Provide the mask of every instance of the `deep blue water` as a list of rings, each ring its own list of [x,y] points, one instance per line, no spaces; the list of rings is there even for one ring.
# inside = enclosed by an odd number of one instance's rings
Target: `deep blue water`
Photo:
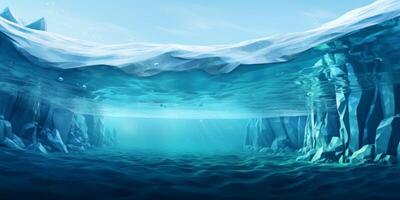
[[[197,154],[149,153],[143,151],[111,150],[109,151],[94,151],[81,154],[61,154],[41,155],[26,153],[5,151],[1,153],[0,158],[0,199],[148,199],[301,199],[354,199],[399,199],[400,171],[398,166],[372,165],[359,165],[319,164],[295,161],[293,155],[281,155],[249,154],[245,153],[228,155]]]

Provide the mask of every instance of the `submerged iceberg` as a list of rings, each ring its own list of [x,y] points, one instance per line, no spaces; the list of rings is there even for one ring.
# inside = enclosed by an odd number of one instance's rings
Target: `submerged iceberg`
[[[393,27],[399,15],[400,2],[393,0],[385,0],[376,2],[366,7],[355,10],[319,28],[305,32],[264,38],[230,45],[198,46],[143,44],[102,45],[68,38],[57,34],[36,30],[45,30],[44,19],[25,27],[16,23],[9,17],[0,20],[1,44],[1,70],[8,73],[1,73],[2,90],[26,93],[77,112],[89,114],[99,110],[110,115],[145,117],[151,117],[155,113],[160,117],[211,118],[240,118],[263,117],[282,115],[304,115],[310,112],[310,104],[335,109],[335,100],[330,89],[335,87],[332,81],[317,78],[329,72],[342,73],[336,68],[319,67],[334,61],[330,58],[321,60],[328,52],[338,51],[351,45],[358,46],[372,44],[379,35],[384,35],[397,30]]]
[[[400,128],[397,120],[400,102],[399,71],[400,0],[380,0],[368,6],[354,10],[331,22],[310,31],[270,37],[228,45],[199,46],[144,44],[103,45],[73,39],[47,32],[44,18],[24,27],[7,8],[1,15],[0,22],[0,72],[0,91],[12,102],[20,102],[19,98],[23,98],[28,111],[27,120],[19,122],[10,114],[4,114],[20,130],[24,124],[39,121],[38,125],[46,134],[59,131],[58,143],[62,152],[67,147],[77,150],[89,145],[104,145],[104,128],[100,119],[93,115],[99,114],[114,116],[196,118],[250,118],[245,144],[264,151],[299,150],[305,154],[305,160],[349,162],[357,157],[367,152],[370,161],[375,154],[396,156],[400,137],[396,131]],[[10,113],[7,102],[3,113]]]

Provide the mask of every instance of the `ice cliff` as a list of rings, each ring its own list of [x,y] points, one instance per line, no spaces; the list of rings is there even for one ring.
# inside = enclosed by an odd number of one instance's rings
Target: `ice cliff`
[[[76,151],[81,152],[91,148],[113,145],[116,141],[116,132],[105,128],[102,115],[87,115],[75,113],[61,106],[50,104],[34,98],[27,97],[22,94],[12,95],[1,92],[0,95],[0,145],[14,149],[38,151],[43,153],[52,152],[62,152],[67,153],[70,151]]]
[[[333,110],[325,109],[321,106],[311,105],[309,114],[305,117],[300,118],[300,123],[287,123],[298,119],[289,117],[253,120],[249,122],[248,137],[253,139],[246,141],[251,146],[270,147],[277,135],[288,140],[289,147],[296,146],[303,155],[298,159],[317,162],[350,162],[354,163],[367,162],[377,162],[394,163],[400,154],[400,113],[399,56],[399,40],[400,32],[399,17],[389,18],[385,21],[353,32],[332,41],[325,43],[321,48],[329,49],[325,54],[317,56],[315,61],[310,67],[319,69],[321,73],[315,78],[316,88],[323,84],[330,84],[325,89],[334,101],[328,107],[333,106]],[[393,3],[390,8],[396,8],[399,1],[376,1],[376,7],[371,6],[351,12],[374,12],[380,8],[384,8],[386,4]],[[295,136],[298,137],[296,133],[291,135],[289,130],[301,130],[302,145],[298,147],[298,140],[291,138]],[[319,101],[319,97],[310,97],[314,103]],[[400,9],[391,11],[395,15],[400,14]],[[273,125],[279,125],[283,128],[274,129]],[[386,16],[386,12],[379,15]],[[371,20],[365,18],[363,22]],[[271,120],[278,121],[271,124]]]
[[[56,152],[84,151],[89,148],[98,147],[105,145],[111,145],[116,142],[116,135],[115,130],[112,132],[104,127],[101,114],[95,115],[87,115],[75,113],[61,105],[57,105],[44,101],[43,99],[28,95],[26,93],[7,90],[0,91],[0,146],[18,150],[23,150],[36,151],[41,153]],[[46,31],[46,24],[44,18],[41,19],[26,26],[27,28],[42,31]],[[16,24],[21,24],[7,7],[0,15],[3,19]],[[7,51],[6,45],[2,43],[2,49]],[[5,65],[3,57],[1,65]],[[8,71],[4,71],[1,73],[8,73]]]

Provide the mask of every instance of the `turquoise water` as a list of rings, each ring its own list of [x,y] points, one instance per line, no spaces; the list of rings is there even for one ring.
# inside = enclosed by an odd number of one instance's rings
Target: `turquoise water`
[[[347,77],[338,69],[330,69],[335,63],[345,62],[349,56],[355,59],[348,62],[363,66],[354,70],[360,80],[362,87],[357,84],[351,89],[366,89],[382,79],[380,74],[371,72],[371,66],[383,59],[393,60],[391,64],[396,66],[398,53],[397,43],[400,26],[398,24],[400,4],[395,0],[378,1],[366,7],[356,10],[318,28],[302,33],[287,34],[241,42],[236,44],[212,46],[197,46],[145,44],[104,45],[72,39],[48,32],[31,30],[9,22],[4,19],[0,19],[0,70],[8,73],[0,73],[0,90],[9,93],[22,94],[61,106],[78,113],[112,116],[180,118],[214,119],[219,118],[245,118],[306,115],[313,109],[327,110],[335,109],[335,86],[339,86],[338,90],[348,90],[346,83]],[[331,79],[323,78],[328,74],[332,74]]]
[[[400,183],[400,170],[398,166],[373,165],[353,165],[319,164],[304,162],[296,162],[293,155],[270,155],[249,153],[201,154],[162,153],[127,149],[119,150],[115,149],[106,151],[93,151],[82,154],[52,154],[46,156],[28,153],[6,151],[1,153],[0,176],[1,183],[0,194],[2,199],[142,199],[244,199],[348,199],[351,193],[351,199],[396,199],[400,192],[397,188]]]
[[[266,130],[258,122],[253,130],[258,130],[266,136],[273,135],[274,141],[284,143],[273,130],[280,129],[287,139],[300,131],[287,130],[280,117],[314,115],[314,110],[322,113],[347,111],[340,118],[349,118],[340,128],[350,122],[367,121],[357,111],[374,113],[369,104],[376,104],[377,96],[365,103],[369,110],[357,106],[362,97],[369,97],[372,88],[382,93],[384,117],[391,117],[400,110],[396,104],[398,94],[393,87],[400,85],[399,38],[400,2],[395,0],[382,0],[368,6],[351,12],[319,28],[305,32],[258,39],[230,45],[210,46],[195,46],[144,44],[104,45],[75,40],[44,31],[30,29],[0,17],[0,92],[6,94],[0,101],[5,120],[11,120],[14,131],[31,124],[34,130],[64,128],[63,134],[50,144],[67,142],[72,127],[77,128],[73,133],[82,133],[82,141],[89,134],[97,149],[85,142],[78,142],[79,147],[85,147],[85,152],[62,154],[55,152],[44,155],[2,148],[0,152],[0,199],[211,199],[361,199],[394,199],[399,196],[400,172],[399,166],[365,164],[359,165],[301,162],[296,161],[298,148],[289,153],[267,154],[244,151],[248,119],[274,117],[279,119]],[[118,132],[118,143],[112,148],[103,143],[105,128]],[[314,133],[331,121],[311,118],[311,126],[302,127]],[[39,138],[34,134],[23,132],[27,144]],[[59,130],[41,133],[48,138]],[[358,136],[358,132],[350,131],[349,137]],[[13,136],[10,129],[4,137]],[[81,120],[71,120],[79,114]],[[58,107],[62,112],[54,112]],[[340,102],[342,97],[347,101]]]

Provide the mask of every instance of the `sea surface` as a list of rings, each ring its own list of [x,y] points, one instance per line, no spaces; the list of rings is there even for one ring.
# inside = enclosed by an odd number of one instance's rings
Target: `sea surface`
[[[308,115],[312,110],[325,111],[336,111],[336,92],[357,94],[378,87],[389,87],[400,83],[399,61],[400,53],[398,46],[400,33],[400,0],[381,0],[362,8],[354,10],[318,28],[300,33],[281,34],[233,44],[210,46],[191,46],[168,44],[135,43],[119,45],[105,45],[73,39],[49,32],[32,30],[20,24],[13,23],[0,17],[0,88],[1,92],[61,106],[76,113],[89,114],[102,114],[115,117],[153,118],[208,119],[244,119],[264,117],[291,116]]]
[[[17,199],[125,199],[183,199],[187,200],[202,199],[225,199],[229,200],[240,199],[400,199],[400,170],[398,166],[376,165],[357,165],[319,164],[295,161],[294,156],[290,154],[272,155],[248,153],[216,154],[186,153],[163,153],[114,149],[105,151],[94,151],[78,154],[60,154],[42,155],[23,152],[5,151],[0,152],[0,200]]]

